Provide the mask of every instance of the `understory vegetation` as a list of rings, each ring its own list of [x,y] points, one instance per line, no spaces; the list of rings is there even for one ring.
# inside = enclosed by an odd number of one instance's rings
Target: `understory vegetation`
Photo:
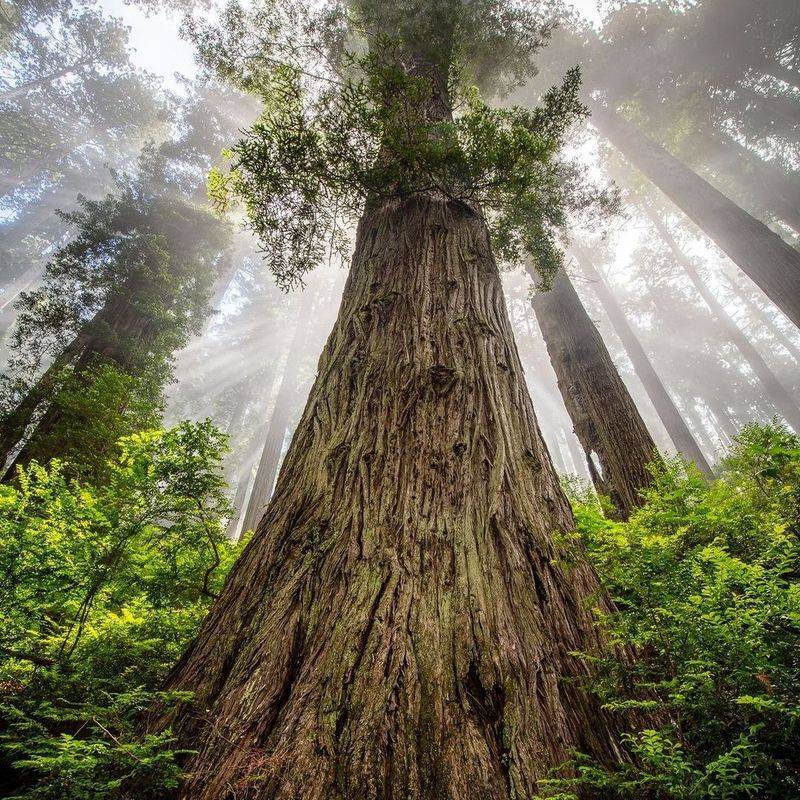
[[[230,512],[219,471],[225,438],[208,423],[183,423],[172,429],[149,431],[122,438],[99,487],[78,482],[59,461],[20,469],[17,484],[0,486],[0,630],[3,791],[23,798],[154,798],[166,796],[181,780],[180,756],[170,732],[141,737],[136,722],[145,709],[190,698],[158,691],[162,680],[193,635],[241,547],[224,537],[224,521]],[[796,754],[800,745],[800,593],[796,580],[800,566],[800,439],[779,424],[744,428],[713,483],[678,458],[656,464],[644,506],[626,522],[615,521],[591,491],[573,483],[570,488],[578,529],[565,548],[584,546],[618,610],[602,620],[621,652],[635,648],[638,659],[591,658],[598,677],[592,688],[622,717],[640,714],[660,722],[625,738],[632,759],[627,767],[610,773],[576,754],[577,779],[554,778],[543,785],[541,797],[564,800],[589,787],[604,797],[692,800],[794,797],[800,790]]]
[[[183,423],[172,429],[146,431],[122,438],[99,487],[68,477],[68,466],[54,459],[48,467],[33,463],[19,470],[17,483],[0,485],[0,739],[2,749],[0,794],[29,798],[151,798],[175,787],[181,775],[170,733],[138,737],[136,721],[145,708],[183,698],[158,692],[160,684],[193,635],[240,548],[225,537],[224,520],[231,513],[218,468],[226,440],[210,423]]]
[[[800,797],[800,773],[797,756],[800,746],[800,544],[800,439],[781,425],[745,426],[723,463],[718,480],[708,483],[693,466],[678,458],[653,465],[653,483],[645,492],[646,504],[624,524],[605,516],[593,494],[572,490],[578,537],[616,602],[617,612],[603,620],[618,647],[637,652],[636,660],[610,658],[593,662],[599,676],[596,688],[608,707],[624,714],[641,712],[664,723],[625,737],[633,760],[621,771],[607,772],[577,755],[578,781],[552,780],[543,796],[565,800],[579,787],[591,787],[603,797],[735,800]]]

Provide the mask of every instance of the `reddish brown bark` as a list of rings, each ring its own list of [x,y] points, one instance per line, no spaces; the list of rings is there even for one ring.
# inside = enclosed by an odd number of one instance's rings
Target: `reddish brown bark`
[[[574,431],[584,450],[590,475],[598,491],[609,496],[621,517],[626,518],[642,503],[641,490],[649,484],[651,479],[647,466],[656,456],[656,447],[596,327],[588,315],[566,273],[562,269],[557,275],[550,290],[536,294],[533,304],[558,382],[559,389],[574,427]]]
[[[367,212],[360,225],[354,259],[337,321],[322,355],[316,381],[286,457],[269,508],[197,637],[170,677],[168,687],[193,690],[197,702],[172,719],[183,742],[197,751],[182,797],[203,800],[237,797],[302,800],[341,798],[483,798],[497,800],[533,796],[539,779],[577,747],[607,761],[618,758],[614,724],[580,683],[588,668],[570,653],[601,646],[589,606],[599,584],[578,552],[569,566],[560,560],[553,534],[570,530],[574,522],[534,418],[483,219],[460,204],[428,196],[388,202]]]

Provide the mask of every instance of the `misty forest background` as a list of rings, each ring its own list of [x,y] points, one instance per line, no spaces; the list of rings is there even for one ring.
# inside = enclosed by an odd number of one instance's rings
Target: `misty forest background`
[[[221,590],[226,575],[264,515],[339,310],[355,236],[352,214],[329,228],[294,200],[266,221],[251,211],[263,186],[228,186],[226,172],[237,157],[253,171],[261,136],[280,136],[278,103],[300,102],[283,83],[276,89],[235,50],[238,34],[259,21],[267,39],[281,27],[303,30],[297,7],[280,16],[272,3],[218,5],[199,1],[0,0],[0,407],[4,473],[0,502],[0,796],[35,798],[177,798],[196,749],[168,726],[140,723],[152,709],[191,706],[191,692],[164,681]],[[535,784],[538,798],[800,798],[800,271],[800,4],[792,0],[593,0],[574,4],[530,3],[538,27],[535,67],[507,91],[483,89],[490,108],[534,108],[568,75],[563,103],[547,105],[567,173],[580,176],[564,209],[544,209],[559,256],[550,274],[526,254],[499,259],[505,303],[544,443],[573,508],[576,532],[561,533],[562,561],[587,557],[617,605],[598,604],[596,621],[617,649],[581,655],[603,712],[628,720],[618,740],[626,756],[611,766],[590,747],[576,746]],[[267,761],[242,768],[220,797],[276,797]],[[296,246],[315,223],[326,229],[325,241],[303,251],[304,268],[275,252]],[[533,798],[511,770],[505,797]],[[348,789],[336,797],[390,797]],[[325,59],[303,52],[306,66]]]

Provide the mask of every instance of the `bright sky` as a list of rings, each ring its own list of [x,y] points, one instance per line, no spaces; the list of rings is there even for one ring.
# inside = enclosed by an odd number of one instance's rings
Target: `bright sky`
[[[602,18],[598,8],[599,0],[571,0],[570,5],[578,12],[594,24],[598,24]]]
[[[136,6],[127,5],[121,0],[101,0],[101,5],[109,14],[121,19],[131,29],[130,38],[134,50],[133,61],[144,69],[164,77],[169,84],[174,84],[174,74],[178,72],[186,76],[192,76],[196,71],[192,46],[179,36],[180,16],[160,13],[147,16]]]

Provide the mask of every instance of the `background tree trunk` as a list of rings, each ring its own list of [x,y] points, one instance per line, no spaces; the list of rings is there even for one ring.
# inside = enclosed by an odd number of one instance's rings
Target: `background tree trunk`
[[[764,159],[726,133],[714,132],[701,132],[693,142],[698,156],[709,169],[731,183],[744,196],[751,195],[764,213],[773,215],[800,234],[800,182],[797,175],[788,175],[779,166]]]
[[[556,275],[551,289],[536,295],[533,305],[558,382],[559,389],[579,440],[585,452],[589,472],[598,492],[608,495],[622,518],[627,518],[641,503],[640,491],[650,483],[650,474],[646,466],[656,457],[656,447],[594,324],[588,315],[566,273],[562,270]],[[535,270],[528,268],[532,278],[536,280]]]
[[[767,396],[777,410],[796,431],[800,432],[800,410],[789,392],[781,383],[756,348],[739,328],[702,279],[691,259],[687,257],[664,222],[657,213],[650,211],[648,215],[661,238],[669,248],[675,259],[686,274],[717,322],[721,326],[761,383]]]
[[[236,795],[273,800],[349,798],[474,798],[506,800],[534,795],[538,780],[576,748],[608,761],[619,757],[612,720],[580,685],[587,666],[569,653],[602,646],[587,603],[598,590],[598,581],[577,552],[569,568],[558,559],[552,533],[572,529],[572,516],[539,432],[510,327],[501,284],[483,220],[462,205],[428,196],[389,201],[367,211],[359,226],[355,255],[337,321],[322,355],[317,376],[266,513],[194,642],[172,673],[167,686],[194,691],[196,703],[172,720],[184,743],[197,750],[182,797],[207,800]]]
[[[254,530],[262,516],[272,493],[279,467],[285,436],[290,423],[297,392],[298,377],[305,350],[303,344],[307,339],[309,321],[308,317],[314,301],[311,290],[306,289],[297,310],[295,328],[288,350],[280,385],[268,424],[265,440],[243,522],[242,531]]]
[[[597,103],[592,103],[592,119],[602,134],[635,166],[643,173],[739,266],[787,316],[796,326],[800,327],[800,253],[652,140],[623,118]]]
[[[621,341],[636,373],[677,451],[690,461],[694,462],[699,470],[712,477],[713,471],[683,418],[662,382],[634,331],[605,281],[585,254],[576,250],[576,257],[582,270],[589,280],[615,332]]]
[[[774,318],[766,308],[755,300],[752,292],[743,287],[729,276],[723,272],[723,278],[730,289],[746,307],[749,315],[763,325],[769,333],[789,355],[796,364],[800,364],[800,349],[777,325]]]
[[[13,410],[0,423],[0,451],[5,463],[14,455],[4,477],[8,479],[15,477],[17,465],[23,465],[33,458],[45,465],[54,457],[64,456],[62,450],[63,442],[53,442],[49,436],[61,418],[61,409],[52,401],[58,394],[58,386],[67,369],[77,376],[84,376],[87,371],[104,363],[110,363],[119,369],[134,375],[139,371],[134,365],[146,358],[150,344],[158,333],[151,318],[130,302],[129,296],[121,292],[108,298],[103,307],[97,314],[54,360]],[[23,439],[21,450],[13,455]]]

